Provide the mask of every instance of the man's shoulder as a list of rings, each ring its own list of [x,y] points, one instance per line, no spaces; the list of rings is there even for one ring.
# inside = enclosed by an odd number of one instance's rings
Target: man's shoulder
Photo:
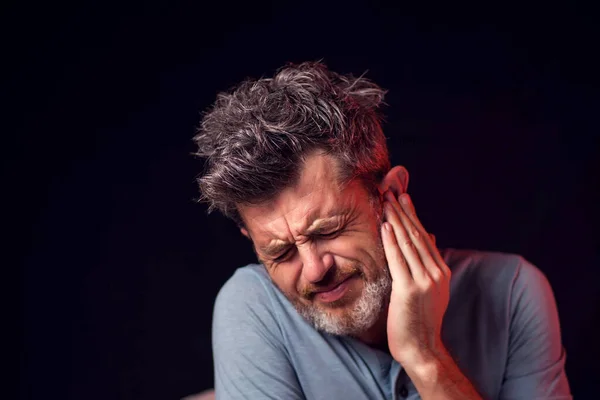
[[[463,268],[467,266],[484,266],[494,268],[508,268],[513,267],[519,263],[523,258],[520,254],[496,251],[490,251],[471,249],[446,248],[441,251],[443,257],[450,267],[459,268]]]
[[[273,290],[272,284],[268,275],[263,265],[259,264],[249,264],[235,270],[231,277],[226,281],[219,291],[217,297],[217,303],[222,302],[232,305],[240,305],[240,303],[259,303],[264,301],[270,295]]]
[[[293,306],[272,281],[264,266],[259,264],[251,264],[237,269],[222,287],[216,297],[214,305],[212,327],[214,345],[218,347],[245,344],[259,348],[267,343],[284,352],[290,337],[295,338],[303,332],[313,329],[296,311]]]
[[[291,306],[286,298],[272,282],[263,264],[249,264],[243,267],[238,268],[219,290],[215,302],[213,315],[215,319],[226,316],[228,320],[250,320],[274,323],[280,320],[281,315],[291,313]]]
[[[262,285],[270,280],[265,268],[262,264],[256,264],[252,263],[236,269],[231,276],[225,283],[222,288],[232,287],[236,289],[246,288],[254,288]]]
[[[520,254],[495,251],[487,251],[468,249],[451,249],[441,251],[443,257],[452,272],[453,286],[460,287],[469,286],[471,290],[475,288],[493,291],[509,292],[518,280],[538,279],[543,277],[541,271],[524,257]]]

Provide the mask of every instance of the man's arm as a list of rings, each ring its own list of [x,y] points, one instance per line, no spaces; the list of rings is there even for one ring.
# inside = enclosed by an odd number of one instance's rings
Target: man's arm
[[[387,201],[384,206],[386,221],[382,226],[382,240],[393,283],[387,322],[388,344],[392,355],[403,367],[423,399],[448,400],[481,400],[481,397],[472,384],[460,370],[443,345],[441,338],[441,330],[442,320],[448,306],[451,271],[445,263],[431,238],[418,219],[410,198],[407,194],[402,194],[400,198],[401,205],[389,190],[383,195]]]
[[[509,341],[509,351],[504,380],[499,399],[541,399],[568,400],[572,399],[565,371],[565,363],[566,355],[561,339],[560,327],[554,294],[545,275],[533,265],[522,259],[513,287],[511,297],[511,321]]]
[[[509,351],[504,379],[499,396],[499,400],[572,400],[569,386],[565,371],[565,361],[566,355],[561,340],[559,320],[554,296],[548,280],[540,270],[522,258],[518,272],[514,281],[511,296],[511,320],[509,342]],[[420,360],[409,366],[413,380],[423,398],[442,399],[478,399],[478,395],[472,385],[461,372],[445,348],[440,343],[437,353],[425,360]]]
[[[263,283],[251,271],[239,271],[221,289],[214,305],[212,338],[214,365],[216,400],[249,399],[304,399],[303,395],[294,371],[289,361],[281,339],[281,331],[269,306],[271,301]]]
[[[389,191],[386,195],[385,214],[387,222],[383,223],[382,238],[393,282],[393,286],[388,315],[388,344],[395,359],[402,364],[423,399],[465,400],[477,400],[482,399],[474,387],[461,372],[445,348],[441,338],[441,323],[448,304],[451,272],[418,219],[410,198],[407,194],[402,194],[400,204]],[[555,301],[551,288],[545,276],[536,268],[523,259],[511,293],[511,312],[508,359],[500,399],[539,399],[570,400],[571,396],[564,369],[565,355],[561,341],[559,324]]]

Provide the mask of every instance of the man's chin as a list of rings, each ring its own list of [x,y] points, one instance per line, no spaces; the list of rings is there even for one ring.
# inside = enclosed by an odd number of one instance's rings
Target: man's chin
[[[381,280],[363,285],[362,280],[345,293],[341,298],[331,302],[322,302],[314,301],[309,305],[295,305],[298,312],[312,325],[318,330],[332,334],[356,336],[362,334],[373,326],[381,314],[391,291],[391,279],[382,276]]]
[[[377,318],[369,318],[379,314],[379,309],[374,313],[370,314],[357,312],[357,304],[360,297],[348,296],[333,302],[322,304],[318,303],[314,303],[309,306],[295,307],[302,317],[317,330],[331,334],[342,336],[356,336],[362,333],[368,329],[373,325]]]
[[[324,309],[320,307],[311,307],[310,309],[298,310],[301,316],[311,325],[317,330],[323,332],[336,335],[351,335],[356,334],[356,327],[353,326],[352,317],[346,310],[339,309],[331,309],[329,305],[328,308]]]

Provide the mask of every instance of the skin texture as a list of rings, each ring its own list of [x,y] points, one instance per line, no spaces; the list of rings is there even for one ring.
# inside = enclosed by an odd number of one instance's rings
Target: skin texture
[[[252,239],[257,256],[266,267],[273,281],[298,309],[316,308],[326,313],[342,324],[351,324],[351,309],[360,297],[367,282],[374,282],[389,274],[380,235],[382,207],[378,200],[374,205],[363,186],[358,182],[354,182],[341,189],[336,181],[336,164],[331,158],[323,156],[307,157],[304,170],[297,185],[286,189],[275,199],[258,207],[239,207],[247,229],[244,233]],[[320,302],[314,293],[339,283],[350,276],[346,296],[332,303]],[[371,332],[362,331],[353,333],[366,336]],[[380,340],[384,336],[379,324]]]
[[[319,311],[354,336],[374,347],[386,349],[405,369],[423,399],[477,399],[481,398],[456,365],[445,348],[440,337],[442,320],[449,301],[450,270],[441,257],[432,238],[425,230],[416,216],[415,208],[406,192],[409,174],[404,167],[398,166],[391,169],[379,186],[381,198],[373,201],[361,183],[353,182],[342,188],[336,182],[336,161],[319,152],[307,157],[298,182],[280,193],[275,199],[260,205],[240,206],[239,210],[246,227],[241,232],[252,240],[258,258],[265,265],[272,280],[301,313],[307,310]],[[390,275],[392,281],[383,306],[377,310],[377,317],[369,321],[369,327],[352,332],[353,308],[369,283],[376,281]],[[347,279],[348,289],[343,297],[331,303],[321,302],[315,292],[331,287]]]
[[[434,242],[427,233],[418,219],[414,206],[408,194],[404,193],[397,197],[388,190],[384,195],[386,202],[384,207],[386,220],[382,227],[382,235],[386,257],[393,280],[393,285],[387,319],[387,339],[390,352],[397,361],[402,364],[423,399],[481,399],[479,394],[459,369],[442,343],[441,336],[442,321],[448,305],[451,271],[443,260]]]

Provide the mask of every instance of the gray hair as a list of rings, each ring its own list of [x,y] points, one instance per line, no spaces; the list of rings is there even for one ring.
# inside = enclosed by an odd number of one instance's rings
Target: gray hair
[[[272,78],[245,81],[229,92],[220,93],[212,108],[204,115],[194,140],[198,147],[196,155],[206,159],[205,169],[198,179],[201,195],[200,200],[209,203],[209,213],[216,209],[242,225],[237,206],[259,204],[276,196],[280,191],[296,183],[305,157],[310,153],[319,150],[333,156],[339,166],[338,176],[342,185],[356,178],[363,180],[370,188],[381,180],[391,167],[385,137],[381,128],[382,115],[378,112],[386,92],[367,78],[336,74],[319,62],[305,62],[297,65],[289,64],[279,69]]]

